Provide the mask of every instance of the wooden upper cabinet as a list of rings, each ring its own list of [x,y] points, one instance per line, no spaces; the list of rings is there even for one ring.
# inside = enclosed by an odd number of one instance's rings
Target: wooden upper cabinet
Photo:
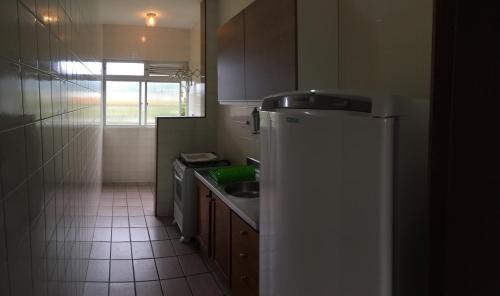
[[[245,80],[244,35],[244,13],[242,12],[218,29],[218,92],[219,101],[236,100],[245,100]]]
[[[276,93],[297,90],[297,67],[296,0],[257,0],[244,10],[245,18],[244,22],[245,30],[245,87],[247,100],[260,100],[269,95]]]

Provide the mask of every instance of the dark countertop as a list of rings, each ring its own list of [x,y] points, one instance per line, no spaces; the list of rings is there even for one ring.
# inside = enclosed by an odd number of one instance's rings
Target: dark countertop
[[[222,186],[219,185],[209,176],[208,169],[196,169],[195,174],[196,178],[200,180],[204,184],[216,195],[232,210],[241,218],[253,228],[257,231],[259,230],[259,224],[260,198],[241,198],[229,195],[224,191]]]

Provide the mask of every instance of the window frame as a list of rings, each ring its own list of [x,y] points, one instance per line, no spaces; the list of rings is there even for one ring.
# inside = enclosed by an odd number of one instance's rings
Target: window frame
[[[110,60],[106,60],[104,61],[105,75],[107,76],[132,77],[144,77],[148,76],[146,72],[146,64],[148,63],[141,61],[126,61]],[[121,64],[143,64],[144,66],[144,74],[142,75],[119,75],[107,74],[108,70],[107,69],[108,63]]]
[[[151,62],[139,60],[124,60],[104,59],[102,69],[103,77],[103,125],[113,127],[156,127],[156,122],[153,124],[148,124],[147,117],[148,110],[147,93],[147,82],[156,83],[175,83],[179,85],[179,89],[181,96],[179,96],[179,114],[182,109],[182,83],[176,79],[166,76],[149,76],[148,67],[149,64],[158,64],[155,62]],[[137,125],[128,125],[108,124],[106,111],[107,107],[107,82],[139,82],[139,118]],[[134,64],[139,63],[143,63],[145,68],[144,72],[144,76],[126,75],[107,75],[107,62],[112,63],[130,63]],[[204,116],[182,116],[160,117],[163,118],[206,118],[206,98],[204,98],[205,105],[205,109],[203,112]],[[186,114],[189,114],[189,97],[186,102]],[[144,106],[144,125],[142,118],[142,109]],[[143,86],[144,88],[144,99],[143,96]],[[185,62],[180,64],[189,64]]]

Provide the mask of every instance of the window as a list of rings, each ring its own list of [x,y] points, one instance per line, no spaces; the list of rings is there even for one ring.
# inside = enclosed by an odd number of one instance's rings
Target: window
[[[198,117],[203,115],[201,110],[190,106],[202,105],[201,96],[197,95],[195,87],[189,87],[198,83],[185,80],[186,75],[179,75],[179,73],[186,73],[187,63],[154,64],[131,62],[106,62],[104,67],[105,79],[105,125],[130,125],[137,126],[156,125],[156,117],[183,117],[187,116]]]
[[[175,117],[184,116],[183,108],[184,105],[181,99],[180,84],[178,83],[149,82],[147,85],[147,96],[148,100],[147,105],[147,124],[155,124],[156,118],[160,116]]]
[[[106,81],[106,124],[111,125],[139,125],[140,86],[140,82],[114,81]]]
[[[127,75],[130,76],[144,76],[144,67],[145,67],[144,63],[125,63],[107,62],[106,65],[107,75],[119,75],[123,76]]]

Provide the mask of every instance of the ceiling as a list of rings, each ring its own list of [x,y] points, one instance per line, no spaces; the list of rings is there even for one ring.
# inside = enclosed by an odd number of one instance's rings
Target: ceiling
[[[130,25],[145,26],[145,16],[147,12],[154,12],[158,14],[158,27],[181,28],[192,28],[200,19],[200,0],[97,0],[98,6],[98,13],[95,17],[94,22],[101,24]]]

